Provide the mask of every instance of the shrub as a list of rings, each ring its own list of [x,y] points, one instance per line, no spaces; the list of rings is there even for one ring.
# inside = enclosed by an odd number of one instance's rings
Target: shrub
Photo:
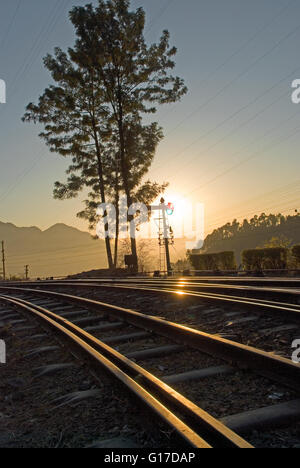
[[[221,253],[201,254],[189,253],[189,259],[195,270],[207,271],[224,270],[232,270],[236,269],[236,264],[235,259],[234,252],[219,252]]]
[[[273,248],[257,249],[247,250],[243,251],[242,256],[243,263],[246,270],[253,270],[274,269],[286,269],[287,265],[288,249],[280,247]]]
[[[297,265],[300,265],[300,245],[295,245],[292,249],[292,254],[296,261]]]

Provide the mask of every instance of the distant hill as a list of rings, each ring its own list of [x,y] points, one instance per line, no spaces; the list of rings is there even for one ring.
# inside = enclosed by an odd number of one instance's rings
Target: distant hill
[[[96,270],[107,268],[105,244],[103,240],[93,240],[90,234],[64,224],[57,224],[44,231],[36,227],[18,227],[13,224],[0,222],[0,241],[5,241],[6,265],[7,276],[12,275],[24,276],[25,265],[29,264],[29,273],[31,278],[55,277],[73,275],[85,271]],[[171,261],[175,262],[186,255],[185,239],[176,239],[174,248],[170,248]],[[149,254],[152,259],[150,263],[150,269],[158,269],[159,250],[157,238],[149,241]],[[0,262],[0,276],[2,267]]]
[[[262,213],[260,216],[255,216],[249,220],[245,220],[240,224],[236,219],[232,223],[228,223],[215,230],[206,237],[201,253],[211,253],[225,251],[234,251],[236,256],[237,262],[241,264],[241,252],[246,249],[254,249],[258,247],[262,247],[273,238],[286,240],[291,245],[300,244],[300,214],[293,216],[284,216],[280,214],[275,215]]]
[[[29,264],[30,277],[62,276],[73,274],[86,269],[103,268],[107,268],[105,249],[105,243],[101,240],[93,240],[88,232],[84,232],[64,224],[57,224],[44,231],[36,227],[18,227],[13,224],[0,222],[0,241],[5,241],[6,264],[6,268],[8,275],[23,275],[24,271],[24,265]]]

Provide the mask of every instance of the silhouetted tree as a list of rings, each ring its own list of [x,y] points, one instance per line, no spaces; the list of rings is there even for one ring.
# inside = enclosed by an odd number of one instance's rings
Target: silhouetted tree
[[[262,245],[262,248],[275,248],[280,247],[285,248],[289,248],[292,246],[293,242],[285,236],[283,235],[281,235],[277,237],[273,237],[266,242]]]
[[[103,84],[105,99],[110,108],[112,119],[118,130],[120,150],[120,169],[122,177],[124,190],[127,197],[128,207],[133,203],[133,190],[139,183],[139,177],[135,178],[134,161],[136,157],[132,152],[133,146],[128,134],[132,125],[140,125],[141,114],[155,112],[155,104],[162,104],[175,102],[181,98],[187,91],[182,79],[170,75],[169,70],[174,68],[175,64],[171,58],[177,53],[176,48],[169,46],[169,33],[164,31],[159,43],[147,46],[144,38],[145,14],[142,8],[129,12],[130,1],[126,0],[113,0],[107,1],[99,0],[97,8],[90,4],[83,7],[74,7],[70,14],[70,18],[76,29],[77,39],[75,48],[70,50],[71,57],[83,69],[92,67]],[[132,255],[136,255],[136,244],[135,239],[131,238]],[[129,215],[128,219],[129,223],[133,218]],[[150,161],[144,161],[148,166]],[[139,138],[137,132],[135,139]]]
[[[158,45],[146,46],[143,34],[146,16],[141,8],[134,12],[129,12],[129,0],[99,1],[98,6],[74,7],[70,13],[70,18],[75,28],[77,36],[75,47],[66,53],[57,47],[53,56],[49,54],[44,60],[44,65],[50,72],[55,83],[45,90],[37,105],[30,103],[22,120],[43,124],[45,129],[40,135],[52,151],[72,158],[72,164],[67,171],[68,178],[66,183],[55,182],[54,197],[61,199],[76,197],[85,187],[90,189],[85,209],[78,214],[94,225],[97,204],[113,200],[118,212],[118,203],[121,191],[126,194],[128,207],[135,201],[149,203],[163,191],[167,184],[160,185],[149,181],[143,182],[153,160],[157,146],[163,135],[157,123],[142,125],[142,113],[155,112],[154,103],[163,104],[177,101],[187,91],[182,80],[167,73],[175,64],[170,58],[176,54],[176,48],[169,48],[169,34],[165,30]],[[114,261],[112,255],[110,239],[105,239],[109,267],[116,265],[119,227],[117,217]],[[131,239],[132,254],[136,254],[135,239]],[[107,222],[104,230],[110,230]],[[133,215],[127,221],[135,220]],[[150,102],[152,107],[146,108]]]
[[[281,214],[268,214],[262,213],[260,216],[256,215],[250,220],[245,220],[240,224],[236,219],[231,223],[227,223],[214,231],[206,237],[201,253],[210,253],[226,251],[234,251],[239,262],[240,260],[241,251],[249,249],[255,249],[261,247],[288,247],[300,241],[300,217],[297,213],[294,217],[290,215],[284,216]]]

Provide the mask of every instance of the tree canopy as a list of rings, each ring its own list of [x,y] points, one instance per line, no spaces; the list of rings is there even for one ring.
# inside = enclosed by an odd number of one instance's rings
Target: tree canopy
[[[206,253],[226,251],[234,251],[239,262],[241,261],[241,251],[248,249],[255,249],[262,246],[269,246],[276,247],[291,245],[299,243],[300,239],[300,214],[285,216],[281,214],[268,214],[262,213],[260,216],[256,215],[249,220],[245,219],[242,223],[235,220],[226,224],[215,230],[210,234],[206,238],[201,252]]]
[[[37,104],[30,103],[22,120],[41,124],[44,128],[40,135],[52,152],[56,152],[64,157],[71,157],[72,161],[67,171],[67,182],[55,182],[54,196],[59,199],[73,198],[87,188],[88,194],[84,210],[77,215],[88,220],[91,228],[95,225],[97,204],[109,202],[114,203],[118,216],[118,206],[121,194],[126,194],[128,207],[135,202],[151,203],[167,187],[166,183],[161,184],[145,179],[153,161],[157,147],[164,134],[156,121],[146,125],[142,122],[144,114],[156,112],[156,106],[177,101],[188,91],[182,79],[169,73],[176,65],[172,59],[176,54],[176,48],[169,45],[169,31],[164,31],[158,43],[148,46],[144,38],[145,14],[142,8],[130,12],[129,0],[99,0],[96,7],[90,4],[83,7],[73,7],[69,16],[75,29],[76,37],[75,45],[66,52],[57,47],[53,55],[49,54],[44,58],[44,64],[50,73],[54,83],[45,89]],[[106,238],[106,248],[109,268],[116,266],[117,258],[119,224],[117,219],[114,260],[112,255],[110,238]],[[131,238],[132,255],[137,255],[135,238]],[[134,215],[128,215],[127,222],[134,221]],[[109,221],[105,221],[105,232],[109,231]],[[108,212],[102,215],[107,219]]]

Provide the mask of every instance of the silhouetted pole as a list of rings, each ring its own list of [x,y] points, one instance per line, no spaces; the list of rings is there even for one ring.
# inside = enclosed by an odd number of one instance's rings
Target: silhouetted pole
[[[26,265],[25,268],[25,277],[27,281],[29,278],[29,265]]]
[[[172,270],[170,258],[169,247],[169,239],[167,222],[166,215],[166,208],[165,201],[162,197],[161,202],[162,206],[163,204],[162,214],[163,212],[163,220],[164,238],[165,248],[166,258],[167,270],[167,274],[170,275],[172,274]]]
[[[5,256],[4,241],[2,241],[2,265],[3,273],[2,271],[3,277],[3,279],[6,280],[6,276],[5,261]]]

